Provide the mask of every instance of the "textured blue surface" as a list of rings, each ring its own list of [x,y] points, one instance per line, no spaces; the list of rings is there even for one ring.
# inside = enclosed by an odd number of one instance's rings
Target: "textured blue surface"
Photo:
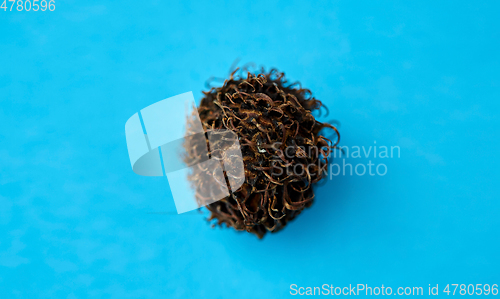
[[[57,1],[55,12],[0,12],[0,297],[7,298],[278,298],[290,296],[290,284],[305,286],[364,284],[372,286],[409,287],[451,283],[478,284],[500,283],[499,133],[500,79],[498,2],[451,1],[440,3],[428,1],[313,3],[297,1],[235,3],[212,1],[205,3],[146,1]],[[137,176],[130,168],[124,133],[125,121],[137,111],[164,98],[193,90],[198,101],[206,79],[211,76],[225,77],[235,58],[281,69],[292,81],[299,80],[330,108],[330,118],[341,121],[342,146],[400,146],[400,158],[347,160],[354,163],[386,163],[388,171],[385,176],[337,176],[317,190],[316,203],[284,230],[261,241],[249,234],[239,234],[229,229],[213,229],[195,211],[178,216],[165,178]]]

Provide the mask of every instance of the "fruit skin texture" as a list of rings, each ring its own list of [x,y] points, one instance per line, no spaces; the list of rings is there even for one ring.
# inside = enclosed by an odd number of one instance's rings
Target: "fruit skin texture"
[[[245,170],[245,181],[241,187],[229,196],[206,206],[211,213],[208,221],[216,221],[215,225],[225,225],[241,231],[245,230],[261,238],[268,232],[277,232],[286,226],[288,222],[296,217],[307,207],[311,206],[314,198],[313,184],[321,180],[326,173],[330,152],[335,148],[339,138],[337,129],[330,124],[318,122],[311,112],[321,109],[322,103],[313,97],[309,90],[301,88],[299,84],[288,84],[283,74],[274,69],[267,73],[263,70],[259,75],[248,73],[246,79],[235,75],[236,71],[225,81],[222,87],[213,88],[204,95],[198,108],[198,112],[205,130],[212,129],[228,129],[236,133],[239,137]],[[337,136],[335,144],[319,133],[324,128],[332,129]],[[190,144],[191,150],[197,146]],[[201,203],[203,198],[196,198]]]

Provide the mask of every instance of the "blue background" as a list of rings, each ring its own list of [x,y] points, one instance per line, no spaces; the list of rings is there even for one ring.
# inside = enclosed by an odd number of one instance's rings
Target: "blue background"
[[[409,287],[422,286],[427,293],[428,284],[500,284],[499,150],[499,9],[498,2],[453,1],[338,2],[270,1],[190,3],[186,1],[57,1],[55,12],[0,12],[0,298],[278,298],[290,296],[290,284],[305,286],[364,284],[371,286]],[[330,108],[330,118],[341,121],[342,146],[400,146],[401,157],[389,159],[349,159],[349,163],[384,163],[389,169],[385,176],[337,176],[318,189],[315,204],[281,232],[261,239],[228,229],[212,229],[198,212],[176,215],[166,179],[136,176],[130,168],[124,133],[124,123],[133,113],[159,100],[191,90],[199,101],[207,77],[225,77],[235,59],[281,69],[292,81],[299,80]]]

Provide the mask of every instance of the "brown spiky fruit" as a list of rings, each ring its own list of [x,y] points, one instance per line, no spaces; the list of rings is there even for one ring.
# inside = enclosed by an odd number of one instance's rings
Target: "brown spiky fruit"
[[[206,206],[211,213],[209,220],[215,220],[217,225],[223,225],[256,234],[260,239],[268,232],[278,232],[291,220],[312,204],[314,197],[313,185],[323,178],[328,164],[328,156],[335,147],[339,139],[338,131],[333,125],[317,121],[311,113],[322,108],[322,103],[313,97],[309,90],[301,88],[299,84],[288,84],[283,73],[272,70],[257,75],[248,73],[246,78],[234,75],[236,71],[224,82],[223,86],[206,91],[198,108],[198,112],[205,130],[212,129],[227,129],[236,133],[240,142],[245,171],[245,181],[241,187],[229,196]],[[335,144],[320,133],[323,128],[331,128],[336,135]],[[189,144],[190,155],[197,155],[196,145]],[[191,156],[190,161],[205,158]],[[192,177],[193,182],[198,178]]]

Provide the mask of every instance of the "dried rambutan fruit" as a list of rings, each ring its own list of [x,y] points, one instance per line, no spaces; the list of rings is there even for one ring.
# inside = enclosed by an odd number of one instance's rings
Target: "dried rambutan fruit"
[[[238,137],[241,147],[245,176],[243,185],[237,190],[232,190],[231,195],[206,206],[211,214],[209,221],[215,220],[214,225],[225,225],[241,231],[245,230],[261,238],[268,232],[277,232],[283,228],[313,202],[314,196],[313,185],[324,178],[328,165],[328,157],[339,141],[339,134],[335,126],[317,121],[312,113],[322,107],[322,103],[313,97],[310,90],[302,88],[297,83],[288,84],[283,73],[273,70],[256,74],[248,72],[246,78],[236,75],[238,68],[221,86],[205,92],[198,108],[198,112],[205,130],[225,129],[233,131]],[[207,144],[198,144],[189,141],[186,146],[190,162],[207,159],[201,155],[196,156],[198,146],[206,149]],[[224,185],[226,182],[201,183],[195,173],[189,179],[199,186],[219,183]],[[320,131],[325,128],[332,129],[335,136],[333,141],[327,138]],[[196,192],[198,202],[203,206],[203,197]]]

